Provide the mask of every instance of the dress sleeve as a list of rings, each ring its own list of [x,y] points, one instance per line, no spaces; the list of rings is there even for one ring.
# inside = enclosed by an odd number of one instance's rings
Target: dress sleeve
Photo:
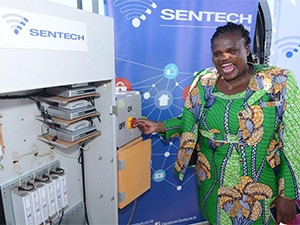
[[[166,127],[166,133],[162,135],[167,139],[173,138],[179,136],[181,132],[181,127],[182,127],[181,123],[182,123],[181,117],[182,119],[181,115],[176,118],[169,119],[164,121],[165,129]]]
[[[194,120],[198,120],[200,116],[200,110],[202,106],[201,103],[201,99],[199,95],[199,92],[198,83],[201,78],[201,74],[206,72],[205,70],[201,70],[195,77],[190,87],[187,98],[186,98],[182,114],[176,118],[173,118],[166,120],[163,121],[166,129],[166,133],[162,133],[161,135],[166,139],[168,139],[182,135],[185,132],[190,132],[194,128],[196,123],[198,123]]]
[[[198,76],[194,80],[189,91],[187,98],[185,102],[181,118],[176,120],[170,120],[165,123],[166,124],[167,136],[173,135],[178,131],[180,135],[180,142],[178,151],[176,157],[176,161],[174,165],[174,171],[178,176],[180,180],[183,180],[186,170],[189,166],[192,157],[192,153],[194,152],[196,145],[198,134],[198,123],[201,113],[202,106],[198,83],[201,78],[202,77]]]
[[[285,112],[283,116],[284,131],[283,140],[283,149],[280,153],[280,168],[278,176],[279,187],[278,190],[280,195],[287,198],[295,199],[299,199],[300,175],[300,122],[300,93],[298,85],[294,75],[292,72],[289,72],[287,81],[286,96],[286,108]]]

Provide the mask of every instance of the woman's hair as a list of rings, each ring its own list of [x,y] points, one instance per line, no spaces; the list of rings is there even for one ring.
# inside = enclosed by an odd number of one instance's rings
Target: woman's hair
[[[242,24],[237,24],[230,22],[229,21],[226,25],[217,27],[217,28],[211,39],[211,46],[212,46],[214,39],[218,37],[223,34],[228,33],[236,33],[240,35],[245,41],[245,46],[249,45],[251,43],[251,39],[249,35],[249,31],[247,29],[246,30]],[[247,58],[248,62],[254,62],[251,52],[250,52]]]

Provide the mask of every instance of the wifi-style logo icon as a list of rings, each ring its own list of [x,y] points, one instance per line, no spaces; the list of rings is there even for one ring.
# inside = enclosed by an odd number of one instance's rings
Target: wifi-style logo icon
[[[10,26],[13,30],[16,35],[18,35],[23,28],[28,22],[28,19],[18,14],[13,13],[9,13],[2,16],[2,17],[6,22],[6,23],[10,25]]]
[[[300,48],[300,36],[288,36],[281,38],[275,41],[274,44],[275,45],[277,45],[278,49],[282,49],[281,50],[285,55],[288,58],[292,58],[294,54],[299,52]]]
[[[152,10],[157,8],[157,5],[151,0],[114,0],[114,3],[113,1],[114,6],[119,7],[119,11],[123,14],[124,14],[126,19],[131,21],[133,27],[137,28],[141,25],[141,21],[145,21],[148,15],[152,14]]]

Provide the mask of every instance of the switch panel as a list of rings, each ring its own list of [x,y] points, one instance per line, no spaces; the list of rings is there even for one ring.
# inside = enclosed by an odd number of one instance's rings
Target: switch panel
[[[141,118],[141,96],[140,92],[136,91],[128,91],[124,92],[117,92],[116,95],[117,116],[116,121],[117,119],[116,130],[116,140],[117,148],[119,148],[141,136],[141,132],[137,126],[136,119]]]

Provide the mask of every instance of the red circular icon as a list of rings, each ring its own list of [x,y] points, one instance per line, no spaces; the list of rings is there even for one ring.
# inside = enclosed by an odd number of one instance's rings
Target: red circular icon
[[[130,82],[125,78],[116,78],[115,83],[116,91],[132,91],[132,86]]]

